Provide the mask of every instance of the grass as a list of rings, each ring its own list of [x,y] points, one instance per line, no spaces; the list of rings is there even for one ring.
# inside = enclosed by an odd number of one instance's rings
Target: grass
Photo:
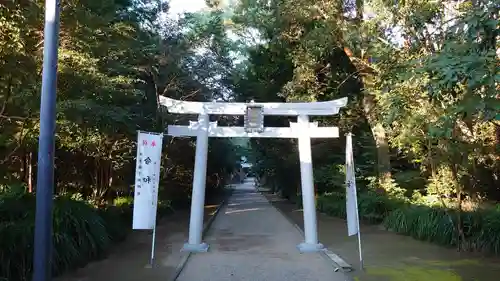
[[[391,281],[419,281],[426,280],[449,281],[462,281],[463,279],[456,273],[452,271],[440,269],[436,269],[424,267],[412,266],[404,266],[396,268],[388,267],[381,267],[373,268],[369,267],[366,269],[367,275],[386,277]],[[362,278],[358,278],[359,281]]]
[[[131,230],[133,210],[133,197],[120,197],[115,199],[111,205],[103,208],[98,208],[84,201],[80,194],[55,196],[53,210],[53,245],[52,274],[56,276],[66,271],[83,266],[93,260],[104,258],[113,244],[119,242],[124,241]],[[32,275],[36,201],[35,194],[26,192],[23,186],[2,186],[0,188],[0,281],[22,281],[31,280]],[[229,189],[212,187],[207,189],[207,201],[212,202],[220,202],[220,198],[231,192]],[[157,213],[159,218],[173,212],[172,201],[168,200],[159,200]]]
[[[52,271],[55,276],[68,270],[83,266],[90,261],[105,257],[109,248],[114,242],[123,241],[130,229],[132,213],[131,204],[123,204],[119,206],[113,206],[103,209],[98,209],[80,200],[75,200],[65,196],[55,197],[53,213],[53,250]],[[18,281],[31,280],[33,261],[35,206],[35,195],[22,192],[2,192],[0,198],[0,280]]]
[[[461,212],[464,239],[459,239],[457,227],[458,214],[456,210],[435,206],[427,206],[421,203],[417,203],[406,200],[392,198],[372,192],[358,193],[358,206],[360,219],[365,222],[375,224],[381,224],[388,230],[401,234],[410,236],[416,239],[429,242],[448,247],[459,247],[467,251],[473,251],[500,256],[500,209],[480,209],[476,211]],[[345,206],[345,193],[330,193],[318,196],[317,203],[318,210],[329,215],[346,218]]]

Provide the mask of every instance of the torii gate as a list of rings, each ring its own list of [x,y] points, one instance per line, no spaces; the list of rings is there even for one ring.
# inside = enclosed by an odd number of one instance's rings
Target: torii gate
[[[206,172],[208,141],[208,137],[246,137],[269,138],[298,138],[301,177],[304,223],[305,241],[297,246],[300,252],[315,252],[324,249],[323,245],[318,242],[311,148],[310,138],[335,138],[339,137],[338,127],[318,127],[317,122],[309,122],[309,116],[322,116],[338,114],[339,110],[347,104],[347,97],[325,102],[299,103],[238,103],[196,102],[182,101],[160,96],[160,104],[166,107],[170,113],[185,114],[198,114],[198,121],[191,121],[189,126],[168,125],[168,135],[176,137],[185,136],[196,136],[196,146],[192,198],[188,241],[183,247],[182,251],[193,252],[206,252],[209,248],[208,244],[202,242],[202,234],[204,211]],[[245,127],[218,127],[216,122],[210,122],[208,117],[212,115],[245,115]],[[298,116],[297,122],[290,122],[290,127],[263,127],[263,115]]]

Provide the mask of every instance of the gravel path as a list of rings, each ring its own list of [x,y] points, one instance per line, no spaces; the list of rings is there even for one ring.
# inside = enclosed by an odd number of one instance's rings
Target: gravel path
[[[212,225],[204,241],[211,245],[208,253],[193,254],[180,275],[176,281],[306,281],[343,281],[347,279],[341,272],[334,272],[334,266],[318,253],[311,253],[301,254],[295,246],[304,240],[301,233],[278,211],[268,202],[266,198],[255,190],[252,179],[248,179],[245,183],[237,186],[227,205],[219,214]]]

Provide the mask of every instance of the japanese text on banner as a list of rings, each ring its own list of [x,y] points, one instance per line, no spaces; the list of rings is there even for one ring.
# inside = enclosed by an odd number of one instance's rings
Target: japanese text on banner
[[[134,207],[133,218],[133,229],[153,229],[156,221],[156,216],[158,196],[158,186],[160,169],[163,135],[145,132],[139,132],[138,136],[136,169],[135,182]]]

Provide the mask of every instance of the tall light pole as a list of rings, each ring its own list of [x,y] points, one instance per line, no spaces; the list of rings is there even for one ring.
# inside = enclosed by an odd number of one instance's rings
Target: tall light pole
[[[43,63],[40,116],[40,129],[38,155],[37,182],[36,191],[36,220],[35,218],[33,281],[47,281],[51,280],[52,254],[52,226],[53,222],[52,215],[54,176],[55,131],[56,117],[56,88],[58,56],[59,16],[60,11],[59,0],[45,0],[45,17]]]

